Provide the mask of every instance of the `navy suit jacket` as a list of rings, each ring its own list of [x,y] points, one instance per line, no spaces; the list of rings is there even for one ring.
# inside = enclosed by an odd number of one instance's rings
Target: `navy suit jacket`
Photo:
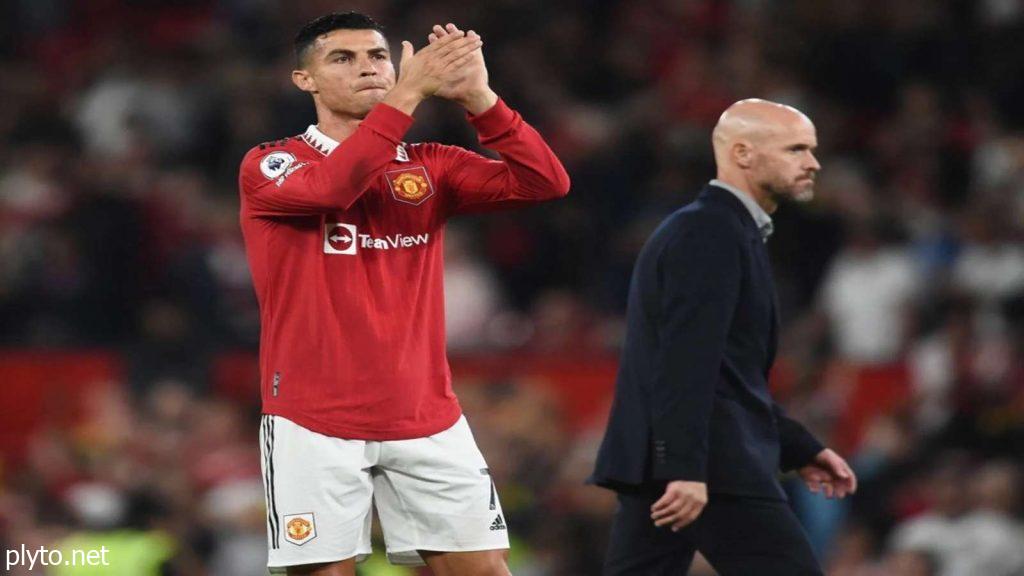
[[[787,417],[768,392],[767,377],[775,356],[777,336],[777,306],[770,264],[761,235],[745,205],[729,191],[708,185],[695,201],[672,214],[659,226],[642,249],[632,275],[627,312],[627,331],[609,423],[590,482],[617,490],[656,489],[672,479],[706,482],[709,492],[769,498],[786,498],[777,479],[779,470],[796,469],[810,462],[823,447],[802,425]]]

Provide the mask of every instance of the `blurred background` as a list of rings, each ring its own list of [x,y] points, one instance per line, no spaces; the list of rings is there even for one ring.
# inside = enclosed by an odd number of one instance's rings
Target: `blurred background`
[[[310,98],[290,85],[291,39],[303,23],[326,12],[355,8],[387,25],[389,40],[424,44],[431,24],[451,21],[482,34],[493,87],[546,136],[574,179],[569,198],[531,209],[452,221],[448,232],[446,273],[449,342],[456,390],[497,480],[514,540],[511,565],[516,576],[597,576],[615,500],[609,492],[583,485],[603,430],[621,342],[628,276],[640,246],[659,220],[691,199],[714,172],[709,133],[720,112],[734,100],[756,96],[793,104],[818,124],[822,170],[813,203],[780,207],[770,247],[782,303],[784,337],[773,379],[774,393],[794,415],[850,460],[860,477],[860,492],[844,502],[826,501],[787,480],[792,502],[831,576],[1007,576],[1024,574],[1021,492],[1024,479],[1024,1],[713,0],[277,1],[7,0],[0,26],[0,537],[3,547],[111,548],[107,568],[59,568],[50,574],[247,576],[264,573],[266,543],[258,448],[257,308],[238,227],[237,167],[244,152],[256,143],[302,132],[315,118]],[[434,140],[480,149],[461,111],[447,102],[420,106],[408,141]],[[415,570],[387,566],[378,540],[377,555],[359,570],[363,576],[417,575]]]

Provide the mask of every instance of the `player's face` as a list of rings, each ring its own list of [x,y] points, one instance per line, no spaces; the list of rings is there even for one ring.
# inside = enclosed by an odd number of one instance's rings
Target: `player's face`
[[[333,112],[363,118],[391,89],[395,83],[396,76],[386,39],[376,30],[342,30],[333,31],[319,38],[307,59],[305,70],[309,74],[315,95],[323,105]]]
[[[792,122],[781,125],[758,145],[753,168],[755,184],[776,203],[780,200],[790,199],[800,201],[808,201],[813,198],[815,178],[821,166],[813,154],[817,146],[816,131],[814,125],[804,117]]]

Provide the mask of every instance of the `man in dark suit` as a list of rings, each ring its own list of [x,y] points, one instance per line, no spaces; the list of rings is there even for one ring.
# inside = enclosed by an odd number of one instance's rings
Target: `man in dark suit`
[[[761,100],[743,100],[732,105],[721,117],[712,136],[718,173],[696,200],[668,217],[651,236],[637,259],[629,294],[626,338],[610,420],[590,482],[618,491],[620,504],[614,519],[604,574],[647,576],[684,574],[699,549],[721,576],[794,576],[823,574],[801,527],[789,507],[777,478],[779,471],[797,470],[811,490],[842,498],[856,490],[856,478],[846,462],[783,412],[770,395],[766,381],[775,356],[778,327],[777,304],[765,243],[771,232],[771,214],[781,199],[809,200],[819,165],[814,155],[817,142],[814,125],[804,114],[790,107]]]

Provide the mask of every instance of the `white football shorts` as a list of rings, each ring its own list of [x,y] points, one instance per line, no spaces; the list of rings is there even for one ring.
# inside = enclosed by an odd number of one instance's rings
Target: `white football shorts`
[[[394,564],[424,565],[418,550],[447,552],[507,549],[509,545],[507,528],[493,480],[463,415],[451,428],[428,437],[393,441],[346,440],[316,433],[280,416],[264,415],[261,419],[260,442],[266,495],[269,555],[268,568],[272,574],[284,574],[288,566],[339,561],[354,557],[361,562],[371,554],[371,504],[376,507],[383,531],[388,559]]]

